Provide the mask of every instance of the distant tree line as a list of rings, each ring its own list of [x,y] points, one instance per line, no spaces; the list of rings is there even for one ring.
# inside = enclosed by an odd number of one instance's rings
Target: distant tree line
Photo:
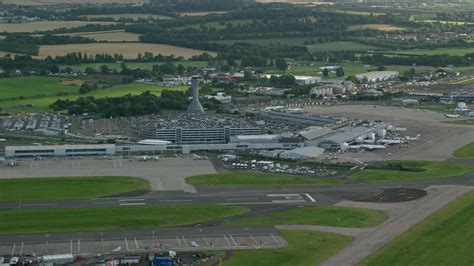
[[[375,54],[373,55],[364,55],[360,57],[361,61],[367,64],[382,65],[406,65],[410,66],[415,65],[421,65],[439,67],[443,67],[448,65],[461,66],[470,66],[474,64],[474,59],[467,54],[464,56],[452,56],[447,54],[437,55],[424,55],[406,56],[398,55],[400,56],[392,55]]]
[[[101,117],[116,117],[139,116],[160,113],[162,109],[179,110],[185,110],[189,102],[187,92],[179,91],[163,90],[160,97],[149,92],[145,92],[139,95],[127,95],[120,97],[95,98],[93,97],[81,97],[74,101],[68,100],[58,100],[49,107],[56,111],[62,111],[67,110],[68,113],[72,115],[81,115],[85,113],[94,114]]]
[[[7,34],[4,40],[0,40],[0,50],[7,52],[19,53],[33,55],[38,55],[39,45],[55,45],[70,44],[87,43],[91,43],[95,40],[78,36],[56,35],[46,34],[48,35],[36,36],[34,37],[29,35],[23,34]]]

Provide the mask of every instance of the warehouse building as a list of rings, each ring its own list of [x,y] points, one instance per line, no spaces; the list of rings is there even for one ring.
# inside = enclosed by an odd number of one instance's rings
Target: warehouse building
[[[399,76],[399,72],[395,71],[371,71],[373,72],[369,72],[356,75],[357,80],[358,80],[363,83],[375,83],[389,80],[397,78]]]

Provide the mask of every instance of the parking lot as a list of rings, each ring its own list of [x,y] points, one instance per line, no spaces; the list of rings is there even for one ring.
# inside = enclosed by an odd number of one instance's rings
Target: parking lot
[[[176,190],[190,192],[196,192],[195,188],[185,182],[185,177],[196,175],[211,174],[216,173],[214,168],[210,161],[206,160],[194,160],[190,158],[162,158],[158,161],[140,161],[134,158],[130,159],[125,159],[118,157],[114,157],[99,160],[94,157],[85,157],[81,159],[59,158],[45,158],[41,160],[29,159],[18,159],[18,166],[12,167],[4,165],[0,165],[0,179],[15,178],[58,177],[99,176],[123,176],[138,177],[146,179],[150,182],[151,190],[155,191]]]
[[[209,250],[263,249],[269,249],[285,247],[288,243],[273,227],[247,229],[201,228],[193,228],[146,230],[87,233],[67,233],[6,236],[0,237],[0,254],[10,256],[38,256],[48,254],[72,254],[86,257],[107,254],[130,254],[144,252],[150,252],[158,250],[190,251]]]

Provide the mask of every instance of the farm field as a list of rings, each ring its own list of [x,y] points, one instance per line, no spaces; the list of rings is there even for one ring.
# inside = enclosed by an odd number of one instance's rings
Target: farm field
[[[176,29],[187,29],[191,28],[193,29],[197,29],[203,26],[208,27],[213,27],[217,29],[221,29],[226,28],[227,23],[228,24],[232,24],[233,26],[237,26],[242,25],[251,24],[253,20],[251,19],[241,19],[237,20],[231,20],[224,22],[211,22],[199,24],[189,25],[181,27],[177,27]]]
[[[142,3],[146,1],[144,0],[2,0],[3,5],[4,4],[27,5],[37,6],[36,5],[60,4],[88,4],[86,3],[93,4],[111,4],[115,3],[117,4],[138,3]]]
[[[11,87],[19,86],[25,93],[31,95],[32,98],[18,99],[22,95],[18,92],[7,94],[8,96],[4,100],[0,100],[0,106],[7,109],[17,109],[22,106],[31,105],[31,107],[28,107],[28,111],[48,111],[50,105],[59,99],[67,99],[74,100],[80,97],[92,96],[97,98],[112,97],[117,97],[129,94],[136,95],[146,91],[149,91],[156,95],[160,95],[163,90],[187,90],[188,86],[164,87],[143,84],[133,83],[113,86],[105,89],[101,89],[85,94],[78,94],[79,86],[65,85],[59,86],[61,81],[64,83],[75,83],[76,80],[52,78],[44,80],[42,79],[37,83],[43,86],[50,86],[53,88],[57,86],[64,89],[54,91],[50,95],[40,96],[35,92],[37,90],[30,90],[35,86],[23,85],[22,79],[18,79],[15,83],[11,82],[9,83]],[[0,79],[0,82],[4,80],[10,80],[8,79]],[[62,93],[63,95],[57,95],[57,93]],[[69,95],[64,95],[65,91]],[[12,97],[18,98],[13,100]],[[32,96],[38,95],[36,98]],[[33,82],[33,79],[29,82]]]
[[[273,186],[300,185],[324,185],[339,184],[340,180],[302,177],[287,176],[276,174],[258,173],[244,172],[230,171],[221,171],[217,174],[188,177],[186,180],[189,184],[200,186]]]
[[[268,225],[319,225],[326,226],[349,227],[373,227],[379,225],[385,221],[385,214],[382,212],[365,209],[331,206],[319,205],[317,206],[304,206],[276,212],[248,217],[227,222],[222,225],[227,226],[239,226],[237,227]]]
[[[158,19],[163,20],[168,19],[172,19],[172,17],[160,15],[152,14],[140,14],[136,13],[138,14],[113,14],[93,15],[87,15],[86,17],[93,20],[99,18],[111,18],[115,20],[126,19],[131,19],[135,20],[142,19]]]
[[[404,55],[439,55],[446,54],[454,56],[463,56],[468,53],[474,53],[474,48],[436,48],[438,49],[421,50],[423,49],[415,50],[408,50],[396,51],[393,53]]]
[[[68,209],[57,208],[38,210],[6,211],[0,211],[0,234],[29,233],[54,232],[67,232],[88,231],[111,230],[140,229],[166,227],[175,227],[202,222],[215,218],[221,218],[244,213],[249,210],[245,207],[240,206],[210,205],[159,205],[155,206],[113,207],[101,208],[66,208]]]
[[[474,142],[471,143],[466,145],[455,151],[454,155],[455,157],[464,158],[474,158]]]
[[[89,199],[108,196],[121,193],[137,190],[149,190],[149,183],[143,179],[127,177],[62,177],[60,178],[30,178],[8,179],[0,180],[0,200],[5,201],[32,200],[42,200]]]
[[[39,57],[56,56],[61,56],[67,54],[67,53],[78,52],[86,53],[91,55],[104,53],[113,54],[122,54],[127,59],[135,59],[139,53],[151,52],[156,55],[161,54],[165,56],[173,55],[187,58],[204,53],[205,51],[174,46],[159,44],[137,43],[93,43],[89,44],[79,44],[57,45],[41,45],[39,51]],[[208,52],[206,52],[215,57],[216,52]]]
[[[431,23],[440,23],[444,24],[459,25],[474,25],[474,22],[470,22],[454,21],[437,20],[422,20],[422,22]]]
[[[387,24],[362,24],[360,25],[353,25],[348,27],[347,30],[351,31],[358,30],[372,29],[382,31],[396,31],[405,30],[406,28],[396,26]]]
[[[231,266],[252,265],[265,266],[284,265],[288,266],[293,265],[318,265],[351,243],[351,237],[336,234],[321,232],[293,231],[285,230],[281,232],[283,237],[287,240],[289,246],[285,248],[273,250],[245,250],[233,251],[231,256],[223,262],[223,266]]]
[[[86,38],[90,38],[95,40],[99,42],[138,42],[139,40],[139,36],[141,35],[134,33],[125,32],[122,30],[118,31],[96,32],[95,32],[66,34],[72,36],[80,36]]]
[[[223,14],[228,12],[226,11],[205,11],[203,12],[181,12],[180,15],[183,16],[205,16],[211,14]]]
[[[387,13],[375,12],[358,11],[344,10],[338,10],[334,12],[341,13],[343,13],[355,15],[372,16],[382,16],[386,14]]]
[[[474,239],[474,220],[472,216],[474,212],[474,192],[470,192],[444,207],[416,225],[369,256],[357,265],[363,266],[382,265],[472,265],[474,261],[472,254],[474,247],[474,241],[469,241]]]
[[[350,179],[359,181],[370,182],[389,182],[413,180],[417,180],[441,178],[460,176],[474,171],[474,165],[449,162],[439,162],[417,161],[401,161],[403,167],[410,169],[404,171],[400,170],[372,169],[367,169],[361,170],[349,176]],[[387,162],[391,164],[395,162]]]
[[[13,97],[17,98],[22,97],[33,97],[42,95],[43,96],[49,96],[56,95],[59,93],[77,93],[78,87],[69,85],[62,84],[60,78],[48,77],[27,76],[27,77],[0,78],[0,101],[3,100],[10,99]]]
[[[109,22],[87,21],[37,21],[39,22],[17,23],[0,23],[0,32],[16,32],[23,33],[39,31],[46,31],[63,28],[71,28],[83,26],[91,24],[95,24],[106,25],[117,24],[114,22]]]
[[[278,38],[256,39],[251,39],[231,40],[227,40],[215,41],[215,43],[225,44],[244,43],[248,43],[260,45],[282,44],[291,45],[299,45],[303,46],[305,41],[311,42],[309,41],[314,40],[316,40],[316,38],[310,37],[300,37],[298,38]]]
[[[347,41],[342,41],[340,42],[333,42],[316,44],[308,45],[306,46],[310,52],[323,52],[344,51],[363,51],[376,50],[381,48],[375,46],[363,44],[355,42]]]
[[[112,71],[115,70],[121,71],[121,65],[114,63],[87,63],[89,64],[70,65],[72,66],[66,65],[59,65],[63,69],[69,67],[75,71],[84,71],[87,67],[91,67],[97,71],[100,71],[100,66],[104,65],[108,66]],[[131,69],[137,69],[152,70],[153,65],[164,63],[162,62],[126,62],[126,66]],[[172,62],[176,65],[181,64],[186,67],[203,67],[207,66],[207,61],[198,61],[185,60],[181,61]]]

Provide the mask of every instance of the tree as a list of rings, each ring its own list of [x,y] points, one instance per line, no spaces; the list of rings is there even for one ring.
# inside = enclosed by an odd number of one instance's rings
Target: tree
[[[278,70],[282,71],[286,71],[288,69],[288,65],[286,60],[280,58],[275,60],[275,66],[276,66]]]
[[[379,65],[377,69],[379,71],[385,71],[387,68],[383,65]]]
[[[326,68],[324,68],[323,72],[323,76],[326,77],[330,76],[329,75],[329,70]]]
[[[102,65],[100,68],[100,72],[103,74],[108,74],[110,71],[109,67],[106,65]]]
[[[60,72],[59,66],[57,65],[53,65],[50,70],[51,72],[51,73],[55,74]]]
[[[180,63],[177,67],[177,71],[178,75],[182,75],[184,74],[186,70],[184,66],[181,64]]]
[[[338,69],[337,67],[336,74],[337,77],[341,77],[345,75],[344,71],[342,67],[339,67]]]
[[[89,75],[92,75],[97,73],[97,72],[94,68],[90,67],[87,67],[84,72]]]

